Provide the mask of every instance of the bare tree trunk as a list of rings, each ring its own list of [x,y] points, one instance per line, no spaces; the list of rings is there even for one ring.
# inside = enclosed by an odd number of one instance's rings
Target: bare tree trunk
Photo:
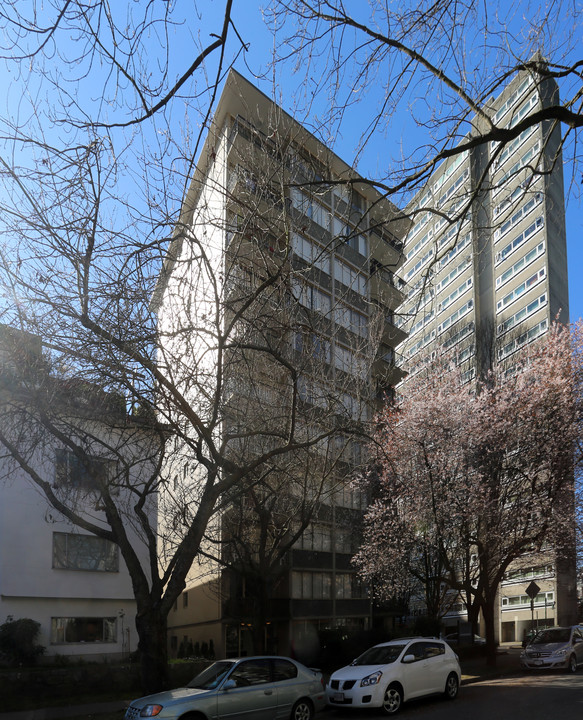
[[[169,688],[169,682],[167,648],[167,621],[166,614],[160,611],[156,605],[145,611],[138,612],[136,616],[136,628],[139,636],[138,651],[140,655],[141,669],[141,685],[144,693],[153,693]]]
[[[488,666],[494,667],[496,666],[497,654],[495,636],[495,610],[496,594],[492,598],[486,597],[482,610],[485,625],[486,643],[486,661]]]

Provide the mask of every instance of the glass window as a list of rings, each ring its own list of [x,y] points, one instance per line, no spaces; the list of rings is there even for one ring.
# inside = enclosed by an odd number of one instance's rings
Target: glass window
[[[53,537],[53,568],[58,569],[83,570],[107,572],[119,572],[119,548],[111,541],[94,536],[54,532]]]
[[[273,661],[274,667],[274,680],[277,681],[288,680],[297,677],[297,667],[292,662],[282,659],[276,659]]]
[[[298,599],[329,599],[331,596],[331,573],[321,572],[299,571],[292,571],[292,597]]]
[[[91,490],[98,489],[106,485],[109,478],[112,462],[106,459],[87,456],[83,459],[70,450],[62,449],[57,449],[55,461],[55,478],[57,486],[67,486]]]
[[[56,644],[79,643],[116,643],[116,617],[101,618],[57,617],[51,619],[51,643]]]
[[[410,655],[414,656],[416,661],[421,660],[425,658],[425,643],[421,642],[417,642],[412,644],[406,651],[406,656]]]
[[[425,653],[426,657],[435,657],[440,655],[445,654],[445,649],[443,643],[431,642],[425,642]]]
[[[246,661],[242,662],[234,669],[229,678],[235,681],[237,687],[244,687],[271,682],[271,675],[270,660],[265,658]]]

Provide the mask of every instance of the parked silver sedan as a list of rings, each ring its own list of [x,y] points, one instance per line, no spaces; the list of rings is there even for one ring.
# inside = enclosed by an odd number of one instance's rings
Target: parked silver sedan
[[[160,720],[185,720],[192,718],[203,720],[311,720],[315,712],[323,708],[325,704],[324,684],[321,672],[306,667],[297,661],[284,657],[261,656],[217,661],[200,673],[185,687],[140,698],[131,703],[125,715],[125,720],[135,720],[154,717]]]
[[[530,669],[566,669],[572,672],[576,672],[578,667],[583,665],[583,626],[568,626],[566,627],[552,627],[539,631],[523,650],[520,659],[522,667]]]

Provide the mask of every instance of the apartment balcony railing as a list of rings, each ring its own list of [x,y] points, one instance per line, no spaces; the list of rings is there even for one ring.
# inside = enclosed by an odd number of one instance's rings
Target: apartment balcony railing
[[[371,299],[380,305],[387,306],[393,308],[398,306],[404,299],[403,285],[401,280],[388,271],[377,271],[371,275],[369,284]]]

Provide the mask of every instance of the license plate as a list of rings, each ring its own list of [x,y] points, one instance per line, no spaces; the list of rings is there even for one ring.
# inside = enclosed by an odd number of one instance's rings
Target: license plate
[[[344,694],[340,692],[335,692],[333,695],[333,701],[336,702],[343,702],[344,700]]]
[[[534,662],[535,665],[542,665],[543,663],[544,662],[540,659],[535,659]]]

